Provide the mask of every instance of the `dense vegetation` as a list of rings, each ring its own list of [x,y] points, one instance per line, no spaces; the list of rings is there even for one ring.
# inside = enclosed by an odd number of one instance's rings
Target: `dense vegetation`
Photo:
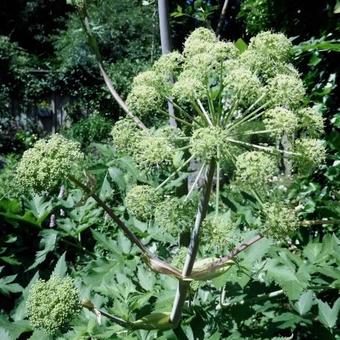
[[[160,57],[157,3],[152,1],[89,1],[84,17],[83,1],[74,1],[77,7],[60,2],[40,1],[3,1],[0,22],[0,149],[2,154],[0,160],[0,339],[339,339],[340,281],[340,207],[340,136],[339,99],[336,94],[339,51],[339,4],[334,1],[274,1],[258,0],[230,1],[225,17],[219,20],[223,4],[217,1],[170,1],[172,42],[175,52]],[[58,133],[48,137],[29,114],[25,122],[18,122],[11,108],[13,100],[23,113],[34,104],[43,107],[50,93],[71,97],[67,110],[71,126],[61,126]],[[128,117],[111,96],[98,70],[98,61],[105,68],[116,91],[125,99],[129,109]],[[175,127],[169,125],[168,102],[173,104]],[[83,26],[84,18],[90,20],[90,27]]]

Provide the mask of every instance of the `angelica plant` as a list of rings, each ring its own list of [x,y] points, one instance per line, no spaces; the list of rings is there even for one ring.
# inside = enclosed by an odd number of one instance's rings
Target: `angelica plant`
[[[26,152],[19,167],[18,176],[24,186],[36,190],[51,189],[64,176],[92,196],[141,253],[140,258],[155,272],[174,277],[179,281],[171,312],[155,313],[134,322],[127,320],[118,323],[129,328],[159,329],[174,328],[179,324],[189,288],[193,281],[207,281],[223,273],[234,265],[237,255],[263,237],[269,237],[281,242],[292,236],[301,224],[295,202],[290,202],[285,194],[294,179],[318,168],[326,158],[326,151],[322,137],[323,123],[321,116],[308,103],[305,89],[297,71],[289,62],[292,46],[290,40],[282,34],[264,32],[251,39],[248,50],[241,54],[232,43],[218,41],[213,31],[200,27],[188,37],[184,45],[183,53],[173,52],[161,57],[151,68],[135,78],[131,92],[128,97],[129,115],[116,123],[112,130],[112,142],[118,154],[127,155],[134,160],[146,181],[128,189],[124,198],[128,214],[145,223],[151,228],[156,225],[164,232],[180,240],[185,233],[191,235],[185,247],[180,250],[182,259],[185,248],[185,260],[172,262],[185,264],[179,268],[159,258],[93,190],[70,173],[71,163],[81,158],[76,145],[66,141],[59,148],[54,147],[61,137],[54,136],[48,141],[38,142],[33,149]],[[257,225],[246,225],[222,202],[221,194],[225,189],[241,195],[244,191],[256,201]],[[199,169],[190,186],[186,185],[188,169],[192,161],[199,162]],[[175,111],[171,117],[177,121],[177,128],[167,126],[169,114],[166,107],[170,101]],[[244,239],[244,230],[253,229],[253,238]],[[95,311],[94,306],[86,304],[86,308]],[[114,322],[121,319],[109,315]]]

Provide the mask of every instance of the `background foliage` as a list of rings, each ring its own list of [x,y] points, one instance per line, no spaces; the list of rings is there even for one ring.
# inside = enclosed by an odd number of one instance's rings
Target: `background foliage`
[[[9,154],[0,163],[0,302],[0,339],[49,339],[47,335],[33,330],[26,318],[25,303],[30,286],[40,277],[48,278],[52,272],[62,276],[67,273],[75,279],[84,298],[90,296],[96,305],[127,318],[139,318],[154,309],[167,311],[171,305],[177,281],[150,272],[140,264],[135,249],[95,203],[79,190],[67,185],[52,197],[22,195],[13,179],[18,156]],[[91,313],[84,311],[62,338],[79,339],[95,338],[154,339],[188,338],[193,339],[273,339],[277,337],[303,339],[339,339],[340,239],[339,224],[313,226],[301,230],[287,247],[265,239],[248,250],[239,258],[238,265],[219,278],[191,292],[191,305],[181,329],[182,333],[137,331],[129,333],[103,319],[100,326]],[[0,149],[2,153],[21,151],[31,144],[37,131],[22,127],[12,116],[9,103],[13,96],[22,103],[23,111],[28,102],[40,100],[53,91],[72,98],[69,109],[71,117],[76,123],[62,133],[79,141],[87,152],[86,166],[90,169],[98,191],[150,248],[154,247],[154,240],[162,242],[158,252],[171,259],[178,249],[168,249],[168,243],[159,227],[151,228],[127,215],[123,199],[127,190],[137,183],[145,182],[133,161],[116,153],[113,147],[106,144],[110,123],[106,116],[117,118],[118,110],[105,89],[75,13],[63,1],[3,1],[0,6],[0,81]],[[284,32],[300,43],[295,49],[294,62],[302,74],[312,101],[321,107],[325,121],[328,150],[327,164],[317,173],[297,181],[289,195],[304,200],[303,212],[305,220],[340,219],[339,197],[340,193],[340,120],[337,71],[339,44],[339,7],[337,1],[283,1],[246,0],[230,2],[222,36],[234,40],[241,38],[246,42],[252,34],[265,29]],[[129,91],[133,76],[148,66],[159,54],[158,24],[155,2],[119,1],[97,1],[90,9],[94,24],[93,29],[98,39],[105,63],[117,89],[125,97]],[[186,33],[198,26],[217,27],[221,4],[217,1],[172,1],[171,6],[171,19],[174,48],[181,49]],[[247,207],[238,212],[250,224],[255,218],[251,202],[246,196],[239,201],[225,191],[224,202],[232,208],[245,203]],[[31,69],[45,69],[50,72],[43,76],[32,73]],[[85,113],[95,113],[87,118],[83,117]]]

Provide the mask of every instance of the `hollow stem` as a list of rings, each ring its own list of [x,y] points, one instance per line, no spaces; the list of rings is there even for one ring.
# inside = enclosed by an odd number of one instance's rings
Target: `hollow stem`
[[[200,169],[187,195],[185,199],[185,201],[188,199],[196,186],[198,182],[201,177],[201,176],[206,164],[204,162]]]
[[[211,160],[207,170],[205,181],[201,195],[197,213],[193,230],[192,230],[190,242],[187,255],[182,273],[183,277],[187,277],[191,274],[198,250],[199,242],[199,235],[201,226],[207,212],[215,169],[215,161]],[[172,309],[170,316],[170,320],[173,324],[176,328],[180,321],[182,313],[182,309],[185,302],[190,283],[185,281],[179,281],[177,290]]]

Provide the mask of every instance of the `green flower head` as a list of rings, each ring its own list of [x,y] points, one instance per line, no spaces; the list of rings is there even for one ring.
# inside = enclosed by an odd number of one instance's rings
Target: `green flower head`
[[[180,103],[187,103],[191,101],[195,101],[197,99],[203,99],[207,96],[206,92],[206,88],[196,70],[188,69],[180,73],[178,80],[174,85],[172,89],[172,96]]]
[[[144,86],[144,85],[153,87],[157,88],[158,86],[162,85],[162,80],[163,80],[160,75],[157,72],[150,70],[139,73],[133,80],[133,87],[140,86]]]
[[[177,76],[181,69],[182,63],[183,65],[184,60],[183,56],[177,51],[166,54],[164,54],[154,63],[153,68],[156,72],[166,78],[172,75],[173,76]]]
[[[192,73],[191,74],[195,76],[195,78],[200,79],[206,82],[208,78],[212,71],[218,67],[219,65],[215,59],[213,59],[210,53],[201,53],[193,56],[189,59],[188,59],[184,65],[184,70],[185,70]]]
[[[278,170],[276,161],[274,157],[264,152],[258,151],[250,151],[241,154],[237,157],[236,162],[235,182],[238,187],[249,189],[254,189],[261,190],[267,185],[271,182],[272,178],[276,175]]]
[[[281,136],[286,133],[286,134],[290,135],[296,131],[298,126],[298,118],[294,112],[285,108],[281,107],[276,107],[269,110],[265,113],[264,123],[267,130],[272,130],[271,135],[274,136]]]
[[[304,138],[296,140],[295,144],[295,148],[294,150],[297,155],[294,158],[295,164],[301,174],[307,174],[319,166],[325,161],[326,155],[326,150],[325,143],[323,140],[308,138]]]
[[[125,200],[125,204],[128,211],[138,219],[142,221],[146,221],[152,218],[154,214],[154,210],[156,205],[160,200],[160,196],[155,190],[155,189],[147,185],[137,185],[130,190],[127,194]]]
[[[190,230],[193,224],[194,217],[196,212],[195,200],[185,201],[176,197],[168,197],[163,201],[158,204],[155,211],[155,223],[163,230],[176,238],[181,232]]]
[[[213,48],[211,52],[210,50],[210,54],[213,59],[219,63],[230,59],[234,59],[238,57],[240,53],[239,49],[232,43],[230,42],[225,42],[217,41],[213,46]]]
[[[282,61],[284,62],[288,60],[292,52],[292,48],[293,46],[291,42],[284,34],[280,33],[272,33],[268,31],[266,32],[262,32],[258,34],[254,37],[250,39],[249,50],[253,50],[257,53],[266,55],[271,58],[275,60]]]
[[[324,131],[324,121],[322,116],[316,109],[312,108],[305,108],[298,111],[299,122],[300,128],[302,128],[305,133],[310,137],[319,137]]]
[[[248,106],[252,104],[256,99],[260,97],[264,90],[264,88],[261,83],[257,76],[248,69],[241,67],[230,70],[232,71],[228,72],[223,81],[224,87],[224,96],[227,98],[238,98],[240,105],[244,106]]]
[[[48,281],[38,280],[31,288],[26,304],[28,317],[31,323],[34,328],[43,329],[49,334],[53,335],[58,331],[66,328],[71,320],[81,312],[81,306],[79,298],[79,291],[75,288],[73,280],[69,277],[65,278],[61,278],[57,276],[52,276]]]
[[[264,236],[273,238],[279,240],[281,240],[292,235],[299,227],[299,221],[295,210],[281,202],[279,203],[265,203],[263,207],[264,216],[265,216],[261,231]]]
[[[305,95],[305,90],[302,81],[297,77],[289,75],[281,74],[273,78],[269,81],[268,92],[268,99],[272,104],[276,106],[280,106],[290,108],[295,108],[301,105]]]
[[[135,122],[130,118],[126,117],[117,121],[113,127],[111,132],[113,143],[119,152],[127,153],[128,155],[132,155],[136,148],[136,145],[140,140],[142,136],[142,132]]]
[[[206,247],[212,248],[218,251],[222,251],[226,247],[227,247],[234,233],[236,228],[236,224],[231,217],[230,212],[218,214],[213,213],[207,216],[203,222],[202,227],[202,235],[201,240],[206,249]]]
[[[226,147],[226,142],[224,138],[224,131],[220,127],[216,127],[212,126],[212,127],[199,128],[194,131],[190,140],[190,150],[191,154],[201,161],[207,161],[213,158],[218,159],[222,156]]]
[[[83,159],[83,155],[80,151],[80,147],[78,143],[66,139],[58,134],[54,134],[47,140],[38,140],[31,149],[25,151],[19,164],[17,170],[17,177],[19,185],[25,190],[32,190],[35,192],[49,191],[55,189],[69,175],[74,164],[75,164]]]
[[[174,147],[167,138],[163,138],[159,136],[149,135],[149,134],[143,136],[138,143],[133,157],[140,168],[144,169],[148,169],[154,167],[158,167],[161,165],[170,164],[172,160],[173,155],[175,151]]]
[[[216,36],[213,31],[201,27],[192,32],[186,40],[184,44],[184,49],[183,53],[186,58],[190,58],[194,55],[201,53],[210,53],[212,46],[217,40]]]
[[[263,53],[259,53],[255,50],[248,49],[243,53],[241,54],[240,59],[243,65],[248,68],[257,75],[260,79],[266,83],[272,78],[280,74],[284,74],[292,76],[299,77],[298,71],[290,64],[274,59],[267,54]]]
[[[142,119],[152,116],[159,111],[159,110],[163,105],[165,101],[163,97],[159,88],[145,84],[143,84],[133,87],[127,98],[127,104],[130,110]]]

